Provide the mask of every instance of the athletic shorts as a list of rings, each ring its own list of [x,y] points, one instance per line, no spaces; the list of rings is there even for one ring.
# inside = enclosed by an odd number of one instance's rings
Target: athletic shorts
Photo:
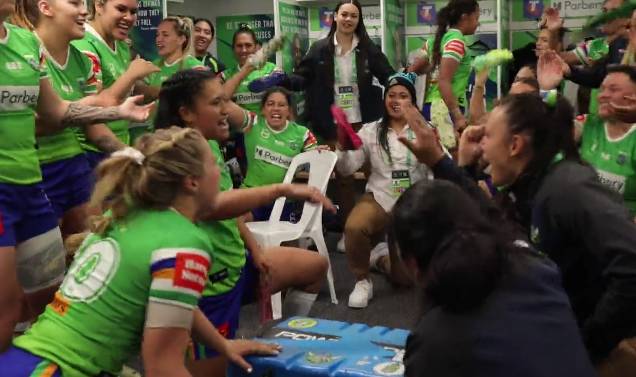
[[[0,183],[0,247],[15,246],[22,242],[49,231],[58,226],[58,219],[48,198],[44,191],[41,183],[26,185],[19,185],[4,183]]]
[[[235,286],[229,292],[216,296],[202,297],[199,301],[199,308],[222,335],[228,339],[234,339],[239,325],[239,315],[242,304],[253,302],[256,297],[256,292],[258,288],[259,276],[259,271],[255,268],[249,253],[247,253],[246,263]],[[217,351],[210,348],[204,345],[193,341],[192,348],[190,353],[192,359],[197,360],[210,358],[220,355]]]
[[[74,157],[41,165],[43,178],[42,185],[50,201],[54,211],[58,219],[63,217],[64,213],[75,207],[88,202],[90,198],[92,185],[91,180],[91,169],[85,154],[81,154]]]
[[[295,223],[300,219],[300,215],[302,211],[302,206],[305,202],[291,202],[288,200],[284,204],[280,220],[285,221],[289,221]],[[252,210],[253,221],[268,221],[272,212],[274,203],[256,208]],[[298,209],[298,205],[296,205],[300,203],[300,209]]]
[[[89,151],[85,151],[86,157],[87,158],[90,169],[94,172],[96,168],[99,164],[103,160],[109,155],[106,154],[101,152]]]
[[[7,377],[62,377],[62,372],[58,365],[48,360],[42,358],[22,349],[13,346],[4,353],[0,355],[0,376]]]

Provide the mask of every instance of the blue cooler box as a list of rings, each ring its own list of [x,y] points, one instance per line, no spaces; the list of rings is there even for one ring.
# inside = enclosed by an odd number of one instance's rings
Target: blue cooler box
[[[254,369],[250,375],[233,364],[228,368],[228,376],[233,377],[245,376],[266,377],[274,377],[331,376],[335,377],[356,376],[400,376],[404,374],[403,358],[406,340],[409,332],[402,329],[392,329],[384,327],[369,327],[368,325],[302,317],[293,317],[280,322],[265,330],[257,340],[278,343],[283,347],[281,354],[275,357],[250,356],[247,359]]]

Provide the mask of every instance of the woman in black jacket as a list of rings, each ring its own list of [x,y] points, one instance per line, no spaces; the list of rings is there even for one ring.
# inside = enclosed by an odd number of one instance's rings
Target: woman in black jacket
[[[362,17],[362,9],[358,0],[339,1],[334,11],[334,20],[327,37],[315,42],[294,72],[281,84],[289,89],[296,91],[306,90],[306,117],[313,132],[327,141],[336,141],[336,131],[329,107],[335,102],[345,109],[350,123],[359,125],[379,119],[382,115],[382,89],[372,85],[375,76],[381,85],[385,86],[389,76],[395,73],[388,60],[379,47],[372,42],[366,30]],[[347,107],[353,107],[352,111],[348,111]],[[356,114],[356,105],[360,114]]]
[[[602,375],[632,376],[636,362],[636,227],[620,197],[607,189],[599,182],[593,169],[580,161],[573,137],[573,110],[569,103],[560,96],[553,105],[544,103],[539,96],[531,93],[507,96],[493,111],[484,127],[468,127],[460,143],[458,164],[471,170],[478,158],[483,157],[490,165],[493,184],[501,188],[499,199],[509,219],[513,219],[526,232],[537,249],[547,254],[560,268],[563,278],[563,285],[571,303],[589,353]],[[431,167],[436,178],[451,180],[476,195],[475,183],[459,168],[441,152],[434,135],[417,111],[408,108],[407,117],[417,136],[417,141],[404,140],[421,162]]]
[[[372,42],[366,30],[362,17],[362,8],[358,0],[346,0],[338,3],[334,11],[333,22],[328,36],[314,43],[293,73],[289,75],[274,74],[261,80],[256,87],[254,80],[250,85],[251,90],[264,89],[273,85],[279,85],[294,91],[305,91],[306,96],[304,120],[312,132],[318,137],[320,142],[335,148],[337,134],[330,108],[334,102],[345,111],[348,120],[357,131],[362,125],[376,120],[382,117],[384,107],[383,103],[382,88],[373,84],[374,76],[384,87],[389,77],[395,72],[378,46]],[[354,205],[354,183],[351,177],[337,177],[336,202],[340,205],[339,213],[340,219],[343,224]],[[338,248],[344,248],[342,239]]]
[[[595,373],[587,355],[566,295],[562,287],[558,269],[555,264],[524,241],[515,237],[515,232],[490,218],[496,211],[485,211],[488,201],[482,202],[482,208],[456,185],[442,180],[417,182],[398,199],[392,213],[392,233],[399,247],[400,255],[421,286],[426,309],[416,328],[407,339],[405,358],[405,376],[538,377],[593,377]]]

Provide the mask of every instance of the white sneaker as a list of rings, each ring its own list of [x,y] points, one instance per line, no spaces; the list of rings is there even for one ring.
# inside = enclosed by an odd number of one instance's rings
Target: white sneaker
[[[375,270],[379,270],[377,266],[377,261],[383,256],[388,256],[389,254],[388,243],[386,242],[380,242],[371,250],[369,264],[371,269]]]
[[[373,297],[373,285],[371,279],[367,278],[362,280],[357,281],[355,286],[349,297],[348,306],[352,308],[363,308],[367,307],[368,303]]]
[[[345,242],[345,238],[344,233],[337,244],[337,251],[341,253],[345,253],[346,251]]]

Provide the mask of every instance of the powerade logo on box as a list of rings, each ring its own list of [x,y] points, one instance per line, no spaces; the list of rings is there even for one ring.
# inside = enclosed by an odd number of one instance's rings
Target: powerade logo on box
[[[282,329],[274,327],[265,332],[261,337],[271,339],[284,339],[297,340],[328,341],[337,341],[341,339],[339,336],[309,332],[297,330],[286,329]]]
[[[256,146],[255,150],[255,154],[254,159],[263,161],[286,169],[290,166],[292,159],[291,157],[285,156],[260,146]]]
[[[39,86],[0,86],[0,112],[9,111],[17,111],[27,109],[27,108],[36,106],[38,100],[39,90]]]

